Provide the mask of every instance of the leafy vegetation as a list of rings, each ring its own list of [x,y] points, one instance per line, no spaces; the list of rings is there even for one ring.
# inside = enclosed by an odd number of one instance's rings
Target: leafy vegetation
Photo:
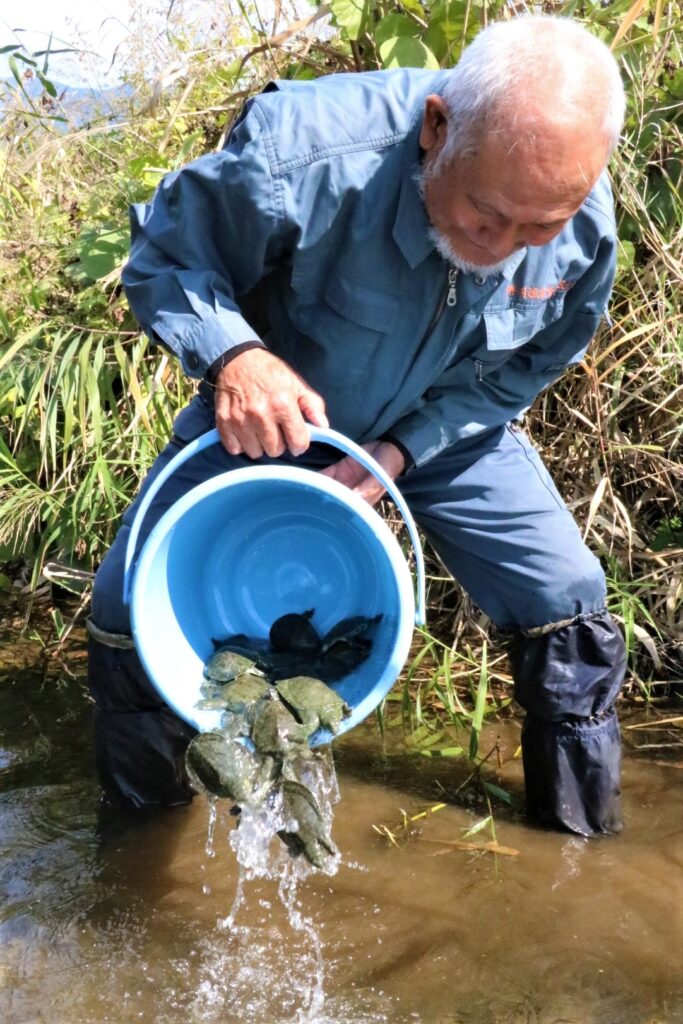
[[[306,78],[329,73],[406,65],[438,68],[455,64],[463,47],[489,19],[512,16],[513,8],[500,0],[332,0],[284,23],[279,4],[270,25],[256,5],[212,11],[211,18],[193,22],[181,3],[172,5],[161,35],[138,10],[136,39],[123,58],[125,90],[116,116],[72,110],[51,80],[51,53],[29,54],[18,45],[12,49],[12,79],[0,87],[0,234],[3,289],[0,298],[0,560],[26,555],[36,584],[47,557],[93,569],[111,541],[123,510],[168,435],[173,415],[193,391],[174,363],[140,336],[125,303],[118,276],[127,251],[127,207],[148,197],[164,173],[221,144],[244,100],[273,77]],[[683,464],[683,64],[680,35],[681,3],[658,0],[570,0],[543,4],[545,10],[577,17],[616,49],[628,85],[629,105],[624,140],[612,166],[622,245],[610,326],[605,326],[584,363],[538,400],[528,418],[528,428],[593,548],[602,556],[610,581],[610,606],[624,623],[636,692],[650,698],[680,673],[683,617]],[[423,637],[395,700],[418,745],[427,756],[468,754],[476,760],[483,719],[507,703],[505,660],[487,645],[495,631],[470,608],[469,601],[434,563],[430,585],[430,634]],[[464,744],[452,738],[461,727],[470,735]]]

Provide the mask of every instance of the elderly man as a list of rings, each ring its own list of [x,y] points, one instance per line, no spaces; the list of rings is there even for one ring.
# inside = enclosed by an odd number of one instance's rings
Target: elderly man
[[[331,462],[330,450],[309,446],[306,421],[335,428],[362,442],[400,486],[425,534],[447,567],[497,625],[515,633],[510,650],[516,698],[527,712],[522,739],[528,813],[543,824],[590,835],[620,830],[619,731],[613,706],[625,672],[624,643],[605,607],[605,579],[530,442],[512,423],[567,366],[580,361],[605,310],[613,280],[616,242],[612,202],[604,168],[620,132],[625,100],[616,65],[604,46],[570,21],[532,17],[492,26],[479,35],[454,70],[436,72],[406,69],[273,84],[247,104],[221,153],[208,155],[165,178],[150,205],[133,208],[133,245],[123,279],[131,306],[147,335],[178,356],[187,374],[202,379],[198,395],[176,419],[173,438],[149,475],[157,473],[179,447],[216,424],[223,443],[192,460],[162,491],[146,521],[146,530],[180,494],[206,477],[257,460],[295,460],[338,479],[374,503],[382,490],[352,459]],[[95,699],[98,766],[109,799],[138,806],[189,799],[181,759],[191,731],[164,706],[151,688],[132,648],[127,612],[121,601],[121,565],[131,512],[97,577],[93,600],[90,676]]]

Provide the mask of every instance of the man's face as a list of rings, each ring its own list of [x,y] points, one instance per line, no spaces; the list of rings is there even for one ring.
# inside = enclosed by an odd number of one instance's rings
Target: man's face
[[[441,153],[447,130],[447,112],[440,97],[428,97],[420,142],[425,151],[421,188],[437,246],[442,255],[466,269],[476,269],[485,275],[505,269],[506,260],[525,246],[541,246],[552,240],[577,211],[599,175],[605,162],[605,146],[601,139],[577,126],[545,126],[535,139],[527,138],[522,145],[519,132],[503,129],[482,134],[473,154],[445,162]]]

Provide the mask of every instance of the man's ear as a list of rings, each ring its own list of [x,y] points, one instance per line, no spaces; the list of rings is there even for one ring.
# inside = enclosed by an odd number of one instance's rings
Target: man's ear
[[[446,138],[448,123],[448,108],[442,97],[436,94],[431,94],[426,98],[423,119],[420,134],[420,147],[426,151],[434,150],[438,151],[443,145]]]

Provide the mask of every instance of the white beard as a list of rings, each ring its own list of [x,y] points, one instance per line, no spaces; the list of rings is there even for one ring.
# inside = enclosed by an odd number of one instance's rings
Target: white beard
[[[464,272],[474,274],[484,279],[494,275],[503,274],[509,269],[515,270],[519,261],[519,251],[494,264],[486,265],[478,264],[466,259],[456,251],[449,240],[436,229],[432,227],[429,232],[429,236],[440,256],[455,267]]]
[[[440,256],[459,270],[476,275],[484,279],[497,274],[504,274],[508,268],[513,271],[517,267],[519,260],[519,251],[494,264],[488,265],[477,264],[467,259],[457,252],[445,236],[432,226],[429,231],[429,236]],[[420,169],[414,179],[423,204],[425,200],[425,187],[428,180],[438,174],[441,168],[442,151],[437,158],[433,167],[429,170]]]

